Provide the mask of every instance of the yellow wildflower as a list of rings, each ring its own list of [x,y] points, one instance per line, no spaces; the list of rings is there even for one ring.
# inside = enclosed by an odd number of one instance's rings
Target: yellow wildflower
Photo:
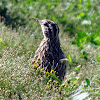
[[[55,83],[58,84],[58,81]]]
[[[31,62],[35,63],[35,60],[34,60]]]
[[[40,57],[38,57],[38,60],[40,60]]]
[[[41,68],[41,72],[44,72],[44,70],[45,69]]]
[[[52,84],[49,85],[52,87]]]
[[[30,71],[33,71],[33,69],[30,69]]]
[[[55,70],[51,70],[51,73],[55,72],[53,71]]]
[[[53,81],[51,80],[48,81],[49,83]]]
[[[45,69],[41,68],[42,71],[45,71],[43,70]]]
[[[40,57],[38,57],[37,62],[38,64],[40,61]]]
[[[63,87],[66,87],[65,83],[64,85],[63,83]]]
[[[60,87],[58,86],[55,88],[58,89]]]
[[[49,88],[49,85],[47,85],[46,88]]]
[[[45,74],[47,75],[49,73],[48,70]]]
[[[35,68],[37,68],[37,65],[35,64],[32,66]]]

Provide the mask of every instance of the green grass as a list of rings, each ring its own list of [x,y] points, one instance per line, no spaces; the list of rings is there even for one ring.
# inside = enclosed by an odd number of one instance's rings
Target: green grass
[[[95,100],[100,100],[100,38],[100,34],[99,23],[100,17],[99,4],[98,0],[93,1],[89,0],[87,1],[83,0],[71,1],[72,0],[55,2],[57,1],[50,2],[45,0],[39,0],[38,2],[29,0],[1,0],[0,3],[0,41],[0,99],[3,100],[13,99],[18,100],[35,100],[39,99],[46,100],[50,99],[51,100],[77,100],[82,100],[86,99]],[[36,65],[32,64],[32,59],[33,61],[34,54],[40,43],[43,38],[41,27],[35,22],[30,17],[37,17],[41,19],[46,18],[52,20],[57,23],[60,29],[60,34],[59,34],[62,50],[64,51],[67,61],[67,72],[65,78],[62,83],[59,80],[53,73],[46,74],[42,68],[33,66],[38,66],[38,62]],[[85,20],[85,24],[83,23]]]
[[[32,60],[35,51],[38,46],[37,46],[39,43],[36,44],[36,40],[40,42],[40,38],[38,39],[34,39],[31,34],[26,34],[22,31],[18,32],[13,31],[5,26],[1,23],[0,24],[1,28],[0,29],[1,34],[0,35],[1,40],[0,45],[0,94],[0,99],[23,99],[21,100],[30,99],[40,99],[38,98],[45,99],[53,99],[57,100],[64,99],[70,99],[75,97],[73,97],[77,92],[74,91],[82,91],[78,94],[81,94],[85,97],[89,98],[94,99],[94,98],[99,99],[99,95],[96,94],[97,93],[99,94],[100,78],[99,80],[100,74],[99,72],[100,62],[97,62],[96,57],[99,53],[100,48],[98,47],[87,49],[87,47],[84,47],[83,51],[84,50],[89,53],[88,58],[90,60],[85,60],[84,57],[80,57],[80,53],[81,53],[79,49],[76,45],[72,45],[71,42],[73,40],[68,37],[64,40],[64,36],[60,36],[62,49],[64,50],[67,59],[69,54],[70,55],[71,63],[69,60],[67,63],[67,73],[65,77],[65,80],[60,84],[58,89],[56,89],[55,85],[53,85],[56,80],[57,82],[56,78],[53,78],[53,80],[51,76],[47,82],[46,83],[45,77],[48,77],[44,74],[39,74],[38,72],[39,68],[38,70],[34,70],[32,62]],[[53,81],[49,84],[48,82],[51,78]],[[76,67],[81,64],[81,67]],[[84,95],[81,93],[87,93]],[[52,87],[49,86],[52,84]],[[78,97],[78,95],[75,96]],[[78,87],[83,87],[81,88]]]

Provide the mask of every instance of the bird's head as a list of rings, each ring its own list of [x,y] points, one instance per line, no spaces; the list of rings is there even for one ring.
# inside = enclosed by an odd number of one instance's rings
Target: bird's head
[[[41,20],[37,18],[32,17],[34,18],[33,19],[37,21],[41,26],[44,37],[52,39],[58,36],[59,32],[59,28],[56,23],[52,22],[54,21],[43,19],[45,20]]]

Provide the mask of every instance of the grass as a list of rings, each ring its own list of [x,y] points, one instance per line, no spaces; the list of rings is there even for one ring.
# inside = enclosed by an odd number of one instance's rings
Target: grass
[[[99,24],[100,16],[99,5],[100,1],[96,0],[79,0],[75,1],[71,0],[58,0],[60,1],[53,0],[53,2],[44,0],[38,0],[38,2],[30,0],[1,0],[0,3],[0,60],[0,99],[3,100],[13,99],[18,100],[35,100],[39,99],[46,100],[50,99],[51,100],[83,100],[87,99],[92,100],[100,100],[100,31],[99,27],[100,23]],[[40,66],[39,68],[38,63],[31,64],[33,59],[34,54],[40,43],[43,38],[42,32],[40,26],[30,18],[35,17],[42,19],[46,18],[52,20],[57,23],[60,29],[60,33],[59,35],[62,49],[65,54],[67,62],[67,72],[65,78],[62,82],[56,77],[53,71],[49,73],[44,71]]]
[[[36,99],[44,99],[42,100],[49,99],[59,100],[64,99],[72,99],[76,98],[80,99],[81,95],[85,98],[89,98],[92,100],[94,99],[99,100],[99,89],[100,83],[99,85],[100,79],[100,69],[99,71],[100,66],[100,62],[97,61],[96,58],[99,53],[100,48],[95,46],[94,48],[92,47],[88,49],[84,44],[84,48],[83,51],[85,51],[90,54],[88,54],[88,60],[84,59],[84,57],[79,55],[82,53],[76,45],[72,45],[71,42],[75,38],[70,39],[67,35],[66,37],[68,37],[64,39],[65,35],[62,36],[62,31],[60,35],[61,45],[64,52],[65,52],[66,58],[70,59],[67,63],[67,73],[64,80],[61,85],[57,79],[52,77],[52,73],[49,77],[45,74],[45,72],[41,74],[41,68],[34,69],[32,62],[32,59],[34,55],[34,53],[39,44],[39,43],[42,38],[42,36],[39,38],[35,39],[32,35],[28,33],[26,34],[22,31],[16,32],[14,29],[13,31],[5,26],[3,23],[0,23],[0,32],[1,32],[0,36],[1,40],[0,45],[0,92],[0,99],[9,99],[24,100],[31,99],[29,100]],[[57,86],[54,84],[58,84]],[[38,30],[35,31],[38,32]],[[78,95],[75,94],[79,93],[78,94]],[[38,65],[37,63],[36,66]]]

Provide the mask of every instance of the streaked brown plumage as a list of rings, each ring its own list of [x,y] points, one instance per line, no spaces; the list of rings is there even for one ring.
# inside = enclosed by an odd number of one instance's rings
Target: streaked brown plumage
[[[56,71],[56,74],[58,78],[62,80],[64,77],[66,73],[66,63],[65,61],[63,62],[60,60],[65,58],[64,54],[61,49],[60,44],[59,38],[58,33],[59,35],[59,29],[57,25],[57,24],[52,21],[48,20],[44,19],[46,20],[41,20],[37,18],[32,18],[34,19],[40,24],[43,32],[44,38],[40,44],[39,48],[36,51],[34,56],[34,60],[38,60],[36,59],[40,58],[40,64],[43,68],[44,66],[44,69],[49,71],[49,73],[52,69]]]

